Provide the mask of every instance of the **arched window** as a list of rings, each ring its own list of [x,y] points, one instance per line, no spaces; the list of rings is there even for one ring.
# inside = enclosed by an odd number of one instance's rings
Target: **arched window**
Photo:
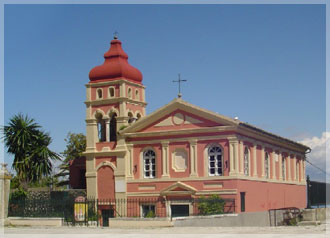
[[[211,146],[208,151],[209,167],[209,175],[212,176],[222,176],[223,174],[223,170],[222,153],[222,149],[218,146]]]
[[[110,126],[110,141],[116,141],[117,129],[117,123],[116,119],[117,115],[118,114],[114,113],[111,115]]]
[[[155,158],[156,160],[155,152],[152,150],[146,150],[143,154],[144,173],[144,178],[155,178],[156,171],[155,168]]]
[[[286,166],[285,161],[286,161],[284,156],[283,155],[282,162],[282,179],[285,180],[286,180]]]
[[[128,88],[128,98],[132,98],[132,92],[131,88]]]
[[[138,100],[139,100],[139,91],[140,90],[136,89],[135,94],[135,99]]]
[[[110,87],[109,90],[109,95],[111,98],[115,96],[115,89],[112,87]]]
[[[102,89],[100,88],[98,89],[97,90],[97,97],[98,99],[102,99],[103,95],[102,94]]]
[[[140,113],[137,113],[136,117],[137,115],[137,119],[138,121],[141,117],[141,114]]]
[[[106,141],[106,127],[105,120],[103,119],[101,114],[100,114],[95,118],[97,118],[97,122],[98,136],[99,142],[103,142]]]
[[[268,178],[269,178],[269,156],[267,152],[265,154],[265,162],[264,160],[265,166],[264,164],[265,170],[265,177]]]
[[[244,156],[244,175],[248,176],[249,174],[249,151],[247,147],[245,147]]]
[[[132,112],[128,112],[128,117],[129,117],[128,122],[130,125],[133,121],[134,123],[134,117]]]

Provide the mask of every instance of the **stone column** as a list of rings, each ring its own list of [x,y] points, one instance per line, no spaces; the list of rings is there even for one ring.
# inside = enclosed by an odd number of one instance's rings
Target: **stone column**
[[[257,177],[257,144],[254,144],[253,147],[253,177]]]
[[[110,119],[106,119],[105,121],[106,125],[106,141],[108,141],[109,143],[110,139]]]
[[[276,169],[275,164],[275,159],[277,155],[273,149],[272,156],[272,177],[271,177],[274,181],[276,178],[276,170],[275,167]]]
[[[240,167],[239,172],[241,175],[244,175],[244,145],[242,140],[240,140],[239,143],[239,151],[240,149],[239,156],[239,162],[240,166],[238,167]]]
[[[279,150],[279,155],[278,159],[279,159],[278,165],[279,171],[278,169],[279,173],[279,180],[282,180],[283,179],[282,174],[283,174],[282,167],[282,155],[280,151]]]
[[[265,178],[265,146],[263,145],[261,145],[261,168],[262,166],[261,172],[262,170],[261,177],[264,178]]]
[[[1,226],[5,225],[6,221],[6,219],[8,216],[8,205],[9,201],[10,185],[10,181],[11,177],[6,167],[8,165],[6,164],[1,164],[0,173],[0,226]]]
[[[197,176],[197,140],[192,140],[194,141],[189,141],[190,145],[190,176],[195,177]]]
[[[167,141],[161,143],[162,147],[162,166],[163,168],[162,173],[162,177],[164,178],[169,177],[169,142]]]

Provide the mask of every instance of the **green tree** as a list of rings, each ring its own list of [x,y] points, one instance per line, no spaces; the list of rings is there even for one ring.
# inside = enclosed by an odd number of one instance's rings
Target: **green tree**
[[[69,184],[69,180],[67,176],[69,175],[69,171],[70,161],[73,161],[74,159],[83,157],[83,153],[86,149],[86,137],[84,134],[80,133],[73,133],[69,132],[65,140],[66,144],[66,149],[60,154],[65,158],[60,166],[60,171],[57,175],[57,177],[61,177],[62,178],[60,182],[59,181],[58,186],[68,185]]]
[[[51,173],[53,167],[52,164],[53,161],[60,160],[60,156],[56,153],[50,150],[48,147],[52,141],[48,133],[41,130],[41,126],[33,119],[20,113],[15,115],[10,119],[8,124],[2,128],[3,137],[8,154],[9,153],[14,155],[14,159],[12,167],[16,171],[18,179],[25,189],[28,185],[30,182],[35,182],[47,176]]]

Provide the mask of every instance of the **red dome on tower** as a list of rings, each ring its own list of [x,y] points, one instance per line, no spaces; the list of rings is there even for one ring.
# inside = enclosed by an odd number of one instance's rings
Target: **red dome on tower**
[[[91,81],[104,81],[114,79],[125,78],[125,79],[139,83],[141,83],[143,78],[142,74],[139,70],[132,66],[128,62],[128,56],[123,50],[121,45],[121,41],[115,38],[111,42],[110,48],[104,55],[105,60],[103,64],[99,66],[94,67],[89,73],[89,77]]]

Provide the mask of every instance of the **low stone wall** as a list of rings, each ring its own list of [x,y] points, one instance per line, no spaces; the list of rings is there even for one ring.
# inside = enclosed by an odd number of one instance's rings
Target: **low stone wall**
[[[330,208],[316,208],[312,209],[304,209],[304,211],[302,213],[302,220],[305,221],[319,221],[323,222],[330,218]]]
[[[270,222],[268,212],[245,212],[247,213],[233,214],[227,214],[211,216],[201,217],[191,217],[177,218],[173,220],[174,227],[249,227],[256,226],[261,227],[270,226]]]
[[[59,227],[63,225],[63,219],[61,218],[35,218],[17,217],[9,217],[8,220],[9,225],[16,226],[48,226]]]
[[[172,227],[173,225],[173,221],[172,223],[169,219],[151,218],[144,218],[146,219],[140,218],[110,218],[109,221],[109,227],[113,227],[111,228],[118,227],[123,227],[138,228],[149,227],[147,228],[154,227]]]

